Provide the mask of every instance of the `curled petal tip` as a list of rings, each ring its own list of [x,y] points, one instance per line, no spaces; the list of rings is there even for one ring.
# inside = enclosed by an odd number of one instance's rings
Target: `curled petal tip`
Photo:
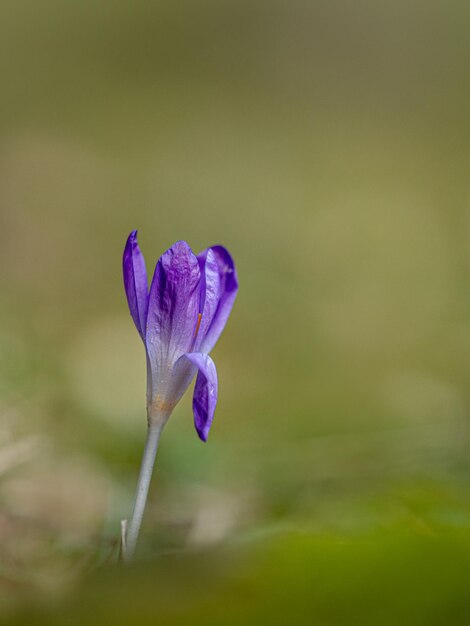
[[[185,355],[191,363],[197,367],[198,372],[194,389],[193,402],[194,423],[199,438],[206,443],[213,419],[215,410],[217,404],[218,388],[217,372],[213,361],[207,354],[199,353],[189,353]]]
[[[206,443],[208,439],[208,433],[203,432],[205,431],[197,430],[197,434],[198,434],[200,440],[204,443]]]

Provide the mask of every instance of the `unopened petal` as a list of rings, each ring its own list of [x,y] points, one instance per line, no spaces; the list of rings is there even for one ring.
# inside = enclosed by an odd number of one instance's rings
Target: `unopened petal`
[[[151,363],[164,364],[170,368],[182,354],[190,350],[194,341],[198,319],[200,274],[198,260],[186,242],[179,241],[163,254],[157,264],[150,289],[147,323],[146,342]]]
[[[198,351],[212,323],[220,302],[221,292],[221,279],[217,259],[213,250],[209,248],[204,254],[204,257],[198,256],[201,273],[200,302],[200,307],[201,321],[194,347],[194,351]]]
[[[123,271],[124,283],[129,309],[136,327],[144,342],[145,342],[145,333],[148,305],[148,285],[145,261],[138,244],[137,239],[137,231],[133,230],[130,234],[126,243],[123,256]]]
[[[226,324],[238,291],[238,278],[234,262],[228,251],[223,246],[214,246],[197,255],[200,265],[206,276],[206,294],[209,293],[211,305],[208,309],[209,318],[204,319],[204,312],[201,321],[201,330],[204,323],[204,329],[199,336],[198,349],[205,353],[209,353],[215,345]],[[214,297],[210,290],[216,293]],[[207,265],[209,271],[205,270]],[[217,273],[214,272],[217,267]],[[214,306],[213,299],[216,305]]]

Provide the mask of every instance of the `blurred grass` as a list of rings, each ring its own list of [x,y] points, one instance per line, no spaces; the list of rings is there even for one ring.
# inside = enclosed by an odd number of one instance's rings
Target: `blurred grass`
[[[470,59],[469,12],[465,2],[280,1],[82,2],[7,0],[0,5],[2,97],[0,101],[0,471],[0,609],[5,618],[42,623],[89,623],[89,613],[113,614],[118,623],[139,623],[128,611],[131,595],[142,609],[142,620],[267,623],[466,623],[469,614],[463,582],[468,574],[470,349],[469,250]],[[125,238],[136,227],[149,269],[174,240],[185,238],[196,251],[216,242],[226,244],[236,259],[241,286],[234,312],[214,354],[220,377],[220,400],[209,444],[202,446],[193,432],[190,395],[178,406],[164,433],[140,550],[142,564],[129,572],[110,568],[91,574],[89,569],[112,554],[120,519],[129,514],[144,436],[145,365],[141,347],[126,308],[119,265]],[[158,594],[166,604],[153,607]]]
[[[20,619],[29,624],[87,624],[91,615],[95,623],[130,624],[154,624],[155,620],[170,624],[198,623],[203,624],[293,624],[396,624],[439,625],[443,623],[466,624],[469,607],[466,581],[470,565],[468,543],[463,549],[461,539],[453,534],[438,538],[399,532],[384,536],[371,535],[354,542],[338,538],[291,533],[278,540],[266,542],[253,553],[246,551],[236,554],[232,551],[186,555],[178,559],[163,558],[159,563],[125,569],[108,569],[92,576],[73,599],[62,603],[51,612],[43,610],[32,616],[25,612]]]

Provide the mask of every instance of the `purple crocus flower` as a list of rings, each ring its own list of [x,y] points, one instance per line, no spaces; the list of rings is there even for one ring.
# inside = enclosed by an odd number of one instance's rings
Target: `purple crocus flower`
[[[207,440],[217,402],[218,388],[216,367],[209,355],[225,326],[237,294],[238,282],[234,263],[228,251],[221,246],[211,246],[196,256],[186,242],[178,241],[159,258],[149,290],[144,258],[137,243],[137,231],[132,231],[129,236],[124,250],[123,261],[124,284],[131,315],[145,347],[147,360],[147,407],[148,431],[137,488],[132,518],[122,522],[122,555],[129,561],[134,553],[145,507],[152,472],[161,432],[172,411],[197,373],[193,399],[194,422],[198,435],[203,441]]]
[[[217,372],[213,361],[209,355],[225,326],[237,294],[238,282],[234,263],[228,251],[222,245],[208,248],[196,256],[186,242],[178,241],[162,255],[157,264],[149,291],[145,262],[137,241],[137,231],[132,231],[128,237],[123,256],[123,269],[125,289],[131,315],[145,346],[147,357],[147,413],[149,422],[165,424],[175,406],[197,373],[193,399],[193,407],[195,427],[201,440],[206,441],[213,418],[218,394]]]

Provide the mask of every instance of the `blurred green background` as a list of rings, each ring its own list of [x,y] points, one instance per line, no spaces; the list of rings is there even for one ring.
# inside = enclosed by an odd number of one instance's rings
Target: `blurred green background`
[[[122,1],[4,0],[0,5],[0,265],[0,618],[10,623],[225,624],[468,624],[470,620],[470,434],[469,430],[470,312],[470,10],[467,2],[427,0],[288,1],[238,0]],[[199,443],[192,424],[191,393],[178,405],[162,438],[136,565],[128,569],[113,566],[120,519],[130,514],[145,433],[145,357],[128,311],[121,277],[121,256],[126,237],[136,227],[150,272],[159,255],[177,239],[186,239],[195,251],[220,242],[231,250],[238,268],[241,289],[229,323],[214,353],[220,380],[219,404],[208,444]]]

